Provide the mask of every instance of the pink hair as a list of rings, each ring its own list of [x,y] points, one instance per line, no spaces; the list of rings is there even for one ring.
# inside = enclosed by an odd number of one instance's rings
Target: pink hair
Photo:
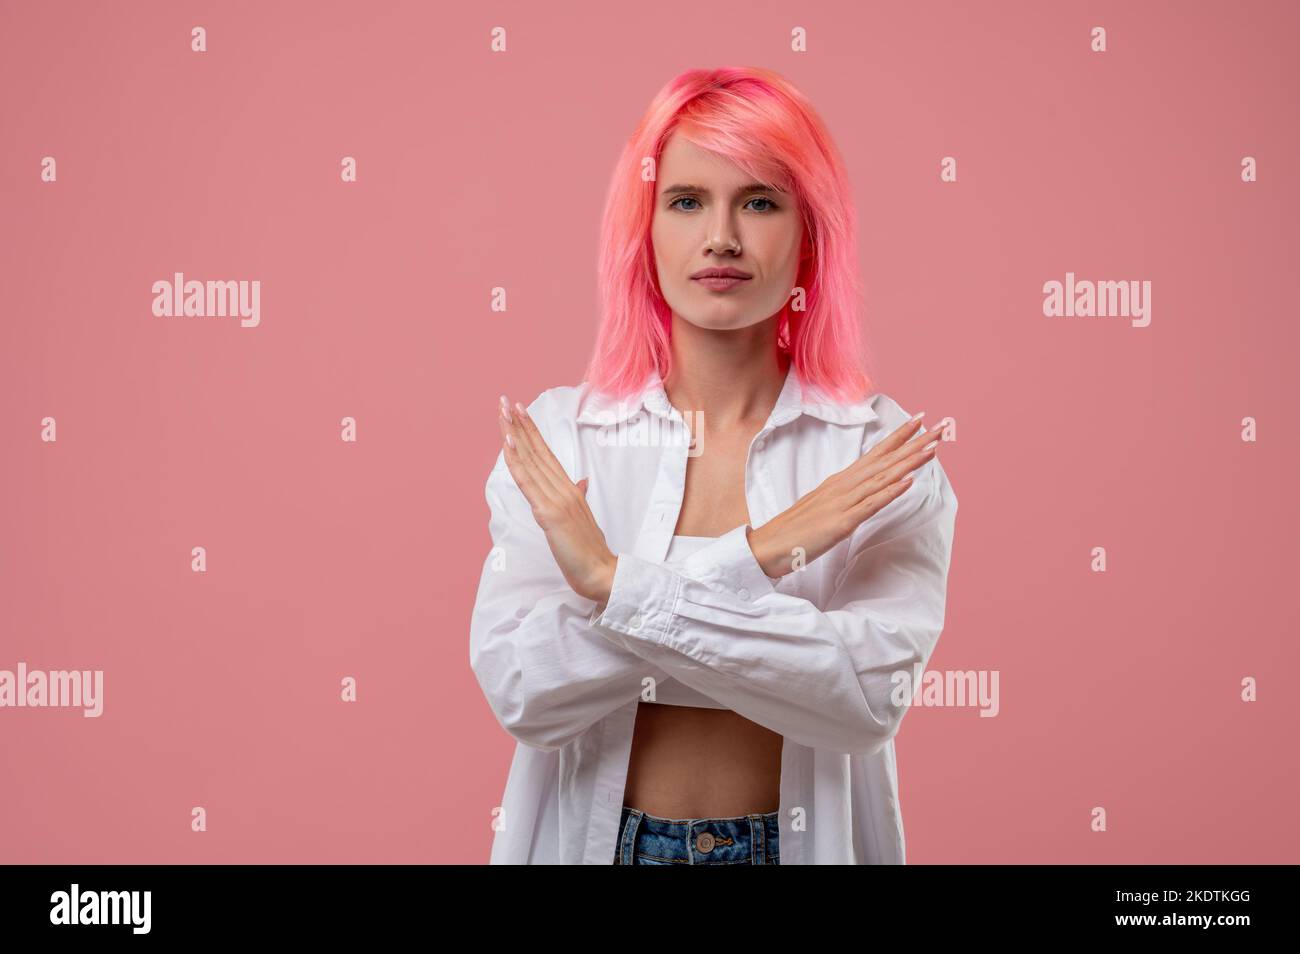
[[[647,157],[656,172],[664,145],[674,130],[695,144],[730,159],[756,179],[795,193],[804,212],[804,250],[811,246],[814,255],[801,263],[795,284],[806,290],[806,310],[794,311],[788,299],[779,318],[777,348],[788,353],[802,381],[836,401],[851,403],[872,392],[872,380],[867,373],[861,322],[863,299],[857,264],[856,218],[848,177],[836,146],[810,102],[780,74],[761,68],[690,69],[674,78],[658,93],[625,146],[610,183],[600,233],[598,276],[601,320],[593,355],[585,376],[594,389],[623,399],[641,387],[653,369],[666,379],[671,367],[671,312],[659,289],[650,232],[656,189],[655,180],[642,177]]]

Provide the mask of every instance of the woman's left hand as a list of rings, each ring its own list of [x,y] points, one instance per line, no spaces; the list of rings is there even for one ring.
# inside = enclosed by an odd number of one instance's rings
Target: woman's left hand
[[[498,418],[504,441],[504,459],[511,474],[530,505],[535,519],[544,533],[563,576],[577,594],[600,603],[608,602],[618,558],[609,548],[585,498],[589,479],[573,482],[546,443],[536,425],[518,401],[512,408],[502,394]]]

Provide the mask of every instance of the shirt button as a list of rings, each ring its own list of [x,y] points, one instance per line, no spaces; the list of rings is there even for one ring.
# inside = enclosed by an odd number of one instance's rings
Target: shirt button
[[[747,588],[742,588],[738,591],[738,595],[742,601],[743,600],[748,601],[750,598],[750,593]]]
[[[766,442],[766,438],[760,439],[755,443],[755,448],[761,450],[764,446]]]
[[[642,620],[640,616],[633,616],[629,621],[629,626],[633,629],[637,629],[642,625]]]
[[[696,843],[696,850],[702,853],[709,853],[713,849],[715,840],[713,835],[708,832],[702,832],[697,836]]]

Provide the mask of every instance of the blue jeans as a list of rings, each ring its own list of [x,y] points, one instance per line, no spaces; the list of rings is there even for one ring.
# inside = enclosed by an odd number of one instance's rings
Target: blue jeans
[[[681,864],[707,865],[726,864],[779,864],[779,837],[778,812],[723,818],[666,819],[624,806],[622,810],[614,865],[658,865]]]

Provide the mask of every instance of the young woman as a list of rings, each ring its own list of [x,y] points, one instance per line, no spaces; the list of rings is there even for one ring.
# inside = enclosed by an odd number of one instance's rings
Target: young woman
[[[853,206],[841,159],[816,112],[800,93],[770,70],[730,68],[684,72],[660,91],[623,153],[607,199],[600,255],[601,326],[592,362],[581,385],[550,388],[525,407],[502,396],[498,419],[504,445],[486,485],[493,549],[486,560],[471,621],[470,662],[497,720],[518,740],[502,804],[496,812],[492,863],[737,864],[904,863],[893,739],[943,626],[957,501],[922,422],[872,386],[863,368]]]

